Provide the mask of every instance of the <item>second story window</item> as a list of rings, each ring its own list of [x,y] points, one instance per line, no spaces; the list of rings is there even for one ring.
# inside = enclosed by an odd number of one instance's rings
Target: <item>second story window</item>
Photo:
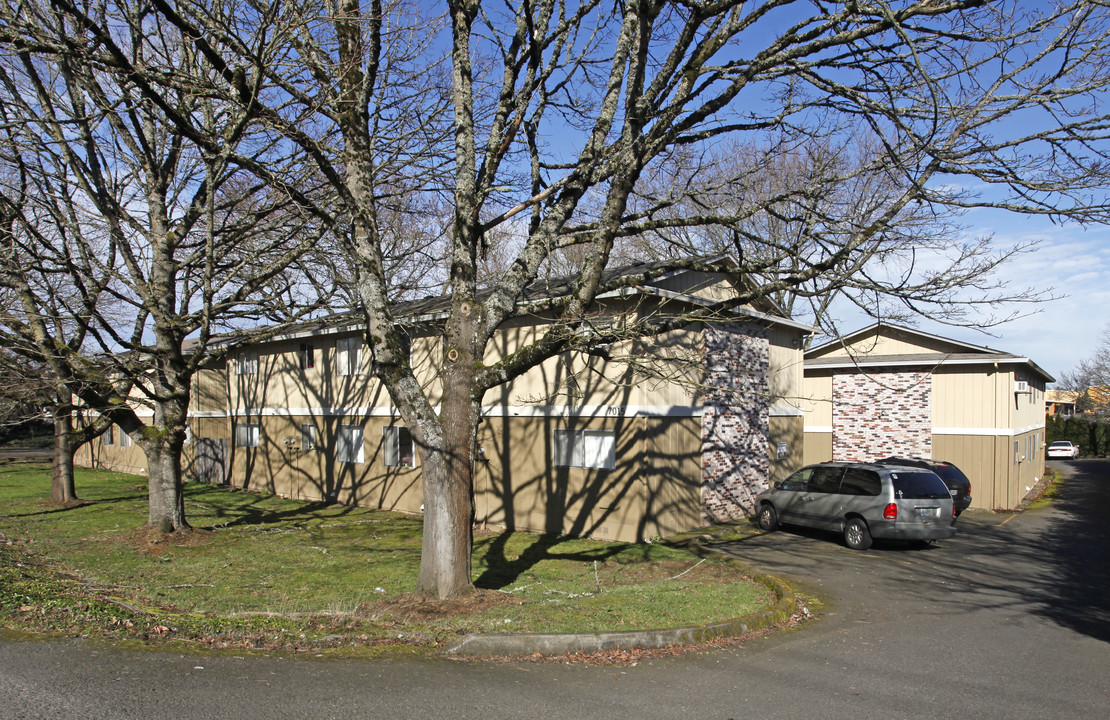
[[[236,367],[238,375],[253,375],[257,374],[258,362],[258,355],[256,351],[245,351],[239,353],[237,360]]]
[[[351,376],[360,374],[362,359],[362,337],[355,337],[336,340],[336,374],[340,376]]]

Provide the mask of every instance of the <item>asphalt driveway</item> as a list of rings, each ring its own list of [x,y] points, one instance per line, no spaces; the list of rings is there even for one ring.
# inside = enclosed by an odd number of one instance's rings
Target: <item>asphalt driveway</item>
[[[809,597],[818,621],[732,649],[620,668],[518,663],[463,663],[441,660],[342,661],[127,651],[76,642],[16,642],[0,639],[0,718],[137,718],[141,717],[334,718],[613,718],[644,719],[811,718],[1071,718],[1104,717],[1110,704],[1110,618],[1108,614],[1108,531],[1110,524],[1110,462],[1061,463],[1073,473],[1056,505],[1017,516],[964,515],[959,535],[927,550],[879,544],[865,553],[850,551],[833,537],[800,532],[756,535],[721,549],[784,579]]]

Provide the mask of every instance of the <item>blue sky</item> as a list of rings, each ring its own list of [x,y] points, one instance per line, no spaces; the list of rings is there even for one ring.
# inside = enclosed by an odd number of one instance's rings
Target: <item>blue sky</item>
[[[1022,217],[1004,211],[974,211],[965,218],[971,235],[993,234],[995,245],[1000,248],[1032,240],[1040,243],[1036,249],[1015,259],[1000,271],[1000,277],[1008,281],[1013,290],[1029,287],[1051,291],[1059,299],[1013,308],[1028,315],[983,332],[973,328],[954,328],[923,319],[917,327],[927,332],[1028,357],[1055,377],[1095,354],[1101,333],[1110,323],[1110,226],[1054,225],[1046,219]],[[859,329],[845,322],[844,330]],[[860,326],[872,322],[861,318]]]

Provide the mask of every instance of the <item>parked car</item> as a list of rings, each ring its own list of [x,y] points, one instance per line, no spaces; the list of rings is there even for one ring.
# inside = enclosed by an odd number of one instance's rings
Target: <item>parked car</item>
[[[955,512],[958,517],[972,502],[970,479],[955,465],[949,462],[922,458],[902,457],[889,457],[876,461],[878,464],[916,467],[930,470],[939,476],[948,488],[955,504]]]
[[[1080,446],[1074,445],[1069,441],[1057,441],[1048,446],[1046,454],[1049,459],[1062,458],[1074,459],[1079,457]]]
[[[759,494],[756,499],[757,519],[761,529],[772,531],[782,523],[823,529],[841,533],[848,548],[862,550],[871,546],[873,538],[928,541],[952,537],[956,533],[954,505],[948,488],[935,473],[921,468],[857,463],[822,463],[805,467]]]

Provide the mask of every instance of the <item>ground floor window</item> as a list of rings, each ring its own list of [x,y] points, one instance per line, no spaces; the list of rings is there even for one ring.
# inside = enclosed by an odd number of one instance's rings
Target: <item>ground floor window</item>
[[[258,447],[260,435],[260,425],[255,423],[241,423],[236,425],[235,444],[239,447]]]
[[[363,463],[365,455],[364,444],[364,431],[361,426],[351,425],[340,425],[337,437],[336,459],[340,462],[357,463]]]
[[[131,439],[129,435],[120,428],[119,435],[119,447],[127,447],[131,446]]]
[[[401,467],[410,468],[415,466],[414,462],[413,443],[410,431],[405,426],[388,426],[383,428],[383,459],[386,467]]]
[[[615,465],[615,433],[611,431],[591,430],[554,430],[554,457],[556,466],[566,467],[612,469]]]
[[[316,450],[316,429],[314,425],[308,424],[301,424],[301,450],[307,452]]]

